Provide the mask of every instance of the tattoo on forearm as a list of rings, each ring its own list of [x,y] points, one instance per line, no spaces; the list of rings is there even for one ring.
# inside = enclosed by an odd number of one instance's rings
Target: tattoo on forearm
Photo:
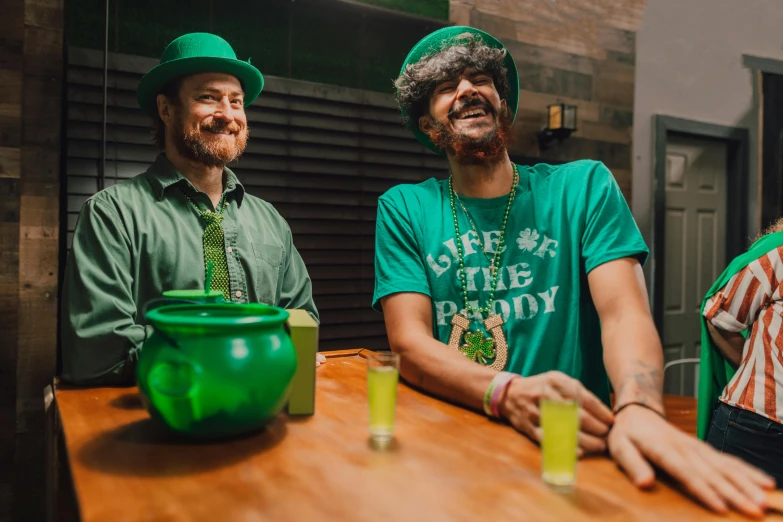
[[[626,375],[617,391],[619,396],[623,395],[622,402],[627,402],[632,400],[647,404],[662,405],[662,372],[658,367],[641,360],[636,360],[634,363],[634,369]]]

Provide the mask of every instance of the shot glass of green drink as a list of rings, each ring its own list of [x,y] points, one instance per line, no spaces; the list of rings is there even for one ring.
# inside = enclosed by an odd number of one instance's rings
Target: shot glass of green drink
[[[540,401],[540,425],[542,429],[541,447],[542,453],[542,481],[560,490],[569,490],[575,485],[578,443],[579,421],[579,389],[575,380],[572,390],[556,389],[549,385],[544,385]]]
[[[394,435],[397,388],[399,377],[399,355],[391,352],[368,352],[367,357],[369,424],[370,437],[373,442],[382,444],[390,442]]]

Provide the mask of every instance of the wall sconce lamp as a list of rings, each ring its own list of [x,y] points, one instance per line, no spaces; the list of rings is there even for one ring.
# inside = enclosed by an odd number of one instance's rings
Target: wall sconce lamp
[[[569,105],[562,103],[549,105],[547,108],[547,125],[541,129],[538,135],[539,149],[544,150],[550,148],[554,141],[561,143],[577,130],[576,126],[577,118],[577,107],[573,105]]]

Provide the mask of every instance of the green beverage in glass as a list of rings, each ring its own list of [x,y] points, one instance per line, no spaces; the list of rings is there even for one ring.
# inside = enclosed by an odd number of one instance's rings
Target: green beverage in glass
[[[540,402],[540,420],[542,431],[541,447],[542,451],[542,478],[546,483],[556,487],[568,489],[575,484],[579,425],[579,411],[578,390],[571,394],[563,394],[550,389],[545,389]]]
[[[396,401],[398,378],[399,356],[390,352],[370,352],[367,356],[368,396],[370,431],[371,439],[382,442],[390,441],[394,434]]]

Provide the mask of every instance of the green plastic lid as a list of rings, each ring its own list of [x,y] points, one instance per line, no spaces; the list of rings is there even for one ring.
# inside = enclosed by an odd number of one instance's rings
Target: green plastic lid
[[[228,327],[283,324],[289,317],[289,313],[281,308],[260,304],[207,303],[205,304],[186,304],[168,305],[153,309],[147,313],[147,319],[156,326],[160,328],[171,327]]]
[[[224,296],[220,290],[210,290],[208,293],[201,289],[192,289],[190,290],[170,290],[163,293],[163,297],[182,299],[202,299],[215,300]]]

